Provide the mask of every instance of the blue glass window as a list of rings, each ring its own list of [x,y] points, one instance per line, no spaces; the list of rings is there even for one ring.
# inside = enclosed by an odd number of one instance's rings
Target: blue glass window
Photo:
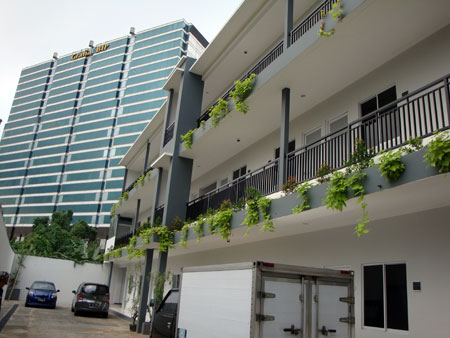
[[[92,58],[92,62],[94,62],[111,57],[117,55],[126,53],[125,52],[126,46],[124,46],[113,50],[109,50],[102,52],[94,54]]]
[[[102,212],[109,212],[111,209],[113,204],[112,203],[108,203],[106,204],[102,204],[101,211]]]
[[[53,211],[53,205],[46,206],[42,205],[44,206],[21,206],[20,209],[20,213],[23,214],[48,213],[52,213]]]
[[[79,83],[75,83],[62,87],[56,88],[52,88],[49,93],[49,96],[50,98],[56,95],[62,94],[67,92],[76,91],[77,91],[79,87]]]
[[[0,198],[0,203],[2,206],[9,205],[13,205],[17,204],[18,200],[18,198]],[[6,221],[5,223],[7,223]]]
[[[82,194],[77,194],[63,195],[62,198],[62,202],[73,202],[92,201],[96,201],[96,193],[84,193]]]
[[[106,189],[121,189],[123,184],[123,182],[122,180],[119,180],[115,181],[107,181],[106,185]]]
[[[11,108],[11,113],[19,112],[27,110],[34,108],[39,108],[41,104],[41,100],[33,102],[26,104],[24,104],[19,106],[15,106]]]
[[[49,203],[53,203],[53,196],[49,195],[50,196],[35,196],[25,197],[24,202],[26,204],[32,204]]]
[[[29,194],[46,193],[57,192],[58,190],[58,185],[53,185],[49,186],[37,186],[25,187],[24,192],[24,194]]]
[[[135,43],[134,49],[136,50],[142,48],[146,46],[152,45],[170,40],[179,39],[184,37],[184,32],[183,30],[179,30],[177,31],[162,35],[152,38],[139,42]]]
[[[46,167],[36,168],[30,168],[28,173],[29,175],[30,176],[43,174],[52,173],[56,173],[61,172],[62,168],[62,165],[57,165],[55,166]]]
[[[75,75],[81,75],[83,68],[81,65],[80,67],[69,69],[71,70],[67,70],[61,71],[61,69],[56,69],[56,72],[53,78],[53,81],[56,81],[60,79]]]
[[[146,127],[148,123],[140,123],[142,124],[137,124],[128,126],[120,127],[118,133],[120,135],[138,132],[140,132]]]
[[[70,56],[62,59],[60,59],[58,61],[58,65],[57,63],[56,70],[57,72],[61,72],[65,70],[81,66],[84,64],[84,58],[79,59],[74,61],[70,60]],[[65,59],[69,60],[69,62],[61,62]]]
[[[70,133],[71,127],[64,127],[66,128],[55,129],[57,130],[52,130],[44,132],[41,132],[37,134],[37,139],[42,139],[51,137],[56,136],[67,135]]]
[[[102,75],[116,72],[120,72],[122,68],[122,63],[121,63],[119,64],[118,64],[104,68],[98,70],[92,71],[89,72],[88,78],[93,78]]]
[[[115,149],[115,156],[124,155],[128,151],[129,147],[127,145],[126,147],[122,147],[118,148]]]
[[[40,70],[41,70],[52,67],[51,66],[51,62],[47,62],[36,66],[32,66],[28,68],[22,70],[21,75],[22,76],[36,72]]]
[[[94,87],[87,88],[84,92],[84,97],[86,97],[86,96],[100,92],[103,92],[109,90],[117,90],[118,88],[118,84],[117,82],[113,82],[103,85],[101,85]]]
[[[95,171],[91,172],[80,173],[68,174],[66,177],[67,182],[68,181],[89,180],[96,179],[101,179],[103,171]]]
[[[41,100],[43,96],[43,92],[39,92],[39,93],[22,98],[15,99],[13,102],[13,105],[18,105],[33,101],[40,100]]]
[[[90,130],[97,130],[101,128],[103,128],[112,127],[114,120],[115,119],[107,119],[109,120],[105,120],[94,122],[84,124],[76,125],[74,129],[74,132],[80,132]]]
[[[107,200],[111,200],[114,201],[118,200],[122,193],[123,192],[116,191],[118,192],[109,192],[107,195]]]
[[[119,137],[114,138],[113,145],[117,145],[128,144],[133,143],[139,135],[129,135],[131,136]]]
[[[161,81],[156,81],[135,86],[131,87],[127,87],[125,91],[125,96],[132,94],[138,93],[155,89],[161,89],[165,83],[167,81],[165,80],[159,80]]]
[[[112,177],[117,177],[124,178],[125,173],[125,169],[115,169],[117,170],[112,170],[111,178]],[[130,148],[128,147],[124,147],[128,149]]]
[[[166,68],[169,67],[174,66],[178,63],[179,59],[177,58],[172,58],[174,59],[170,59],[158,62],[143,66],[131,69],[129,72],[128,76],[130,77],[143,73],[152,72],[150,71],[158,70],[162,68]],[[151,80],[151,78],[148,79]]]
[[[94,204],[84,204],[76,205],[64,206],[60,206],[61,208],[63,207],[67,209],[65,210],[71,210],[75,213],[76,212],[97,212],[98,208],[98,203]]]
[[[74,112],[74,109],[69,109],[60,112],[44,114],[41,118],[41,122],[44,122],[52,120],[59,119],[65,117],[73,116]]]
[[[79,111],[81,113],[80,114],[92,111],[104,109],[111,108],[115,107],[116,105],[117,100],[111,100],[109,101],[102,102],[100,103],[94,104],[87,106],[82,106]]]
[[[106,160],[101,160],[99,161],[92,161],[81,163],[75,163],[66,165],[66,171],[73,171],[89,169],[104,168],[106,164]]]
[[[9,131],[5,131],[3,135],[3,137],[10,137],[10,136],[23,134],[32,133],[35,131],[36,126],[32,125],[34,126],[30,126],[23,128],[14,129]]]
[[[127,80],[127,85],[132,85],[143,82],[150,81],[154,79],[162,79],[160,78],[166,79],[170,74],[172,70],[173,69],[167,69],[165,70],[159,71],[131,78]]]
[[[134,67],[150,63],[156,61],[173,57],[181,57],[181,50],[179,47],[175,47],[177,48],[171,50],[151,55],[137,59],[132,60],[130,66],[130,68],[134,68]]]
[[[52,91],[55,88],[59,87],[76,82],[80,82],[81,78],[81,75],[77,75],[75,76],[63,79],[58,81],[54,81],[51,86]]]
[[[27,111],[28,112],[10,114],[8,120],[8,122],[10,122],[21,119],[33,116],[37,116],[39,112],[39,109],[35,109],[37,110]]]
[[[97,62],[91,64],[90,69],[90,71],[92,71],[101,67],[118,63],[123,63],[124,55],[118,55],[120,56],[112,57],[112,58]]]
[[[105,130],[99,130],[91,132],[84,133],[82,134],[78,134],[74,136],[74,141],[79,142],[77,141],[82,141],[92,139],[102,138],[105,137],[109,137],[109,130],[107,129],[103,129]]]
[[[100,159],[104,157],[104,153],[103,149],[98,151],[87,152],[72,154],[70,156],[70,160],[68,161],[76,161],[90,159]]]
[[[34,136],[34,134],[28,134],[23,136],[8,138],[2,138],[1,142],[2,146],[7,144],[24,142],[25,141],[33,140]]]
[[[162,100],[157,100],[149,102],[137,104],[136,105],[128,106],[123,108],[123,114],[127,114],[142,111],[150,110],[155,109],[159,109],[166,100],[166,99]]]
[[[106,110],[108,111],[104,111],[90,114],[81,115],[79,118],[79,123],[101,119],[112,117],[112,110]]]
[[[33,184],[52,183],[57,183],[60,176],[58,175],[49,175],[51,176],[46,176],[30,177],[28,180],[28,184]]]
[[[3,208],[3,212],[6,214],[15,214],[16,212],[16,208],[15,206],[13,207],[7,207]]]
[[[118,91],[114,90],[112,91],[100,94],[87,97],[85,95],[83,98],[83,104],[87,104],[89,103],[96,102],[108,99],[115,98],[116,98],[117,92]]]
[[[88,183],[78,183],[68,184],[66,183],[62,185],[61,190],[63,192],[75,191],[79,191],[96,190],[101,189],[102,185],[102,182],[90,182]]]
[[[12,179],[8,180],[0,181],[0,187],[18,186],[20,186],[22,183],[22,179]]]
[[[8,153],[10,152],[22,150],[29,149],[31,148],[31,143],[23,143],[25,144],[20,144],[11,146],[3,147],[0,148],[0,153]]]
[[[19,80],[19,83],[23,83],[31,80],[36,79],[47,76],[49,75],[50,69],[45,70],[41,71],[25,76],[21,76]]]
[[[17,87],[18,92],[20,90],[27,89],[31,87],[33,87],[39,85],[46,84],[47,82],[48,77],[43,77],[45,78],[42,78],[32,81],[22,84],[19,84]]]
[[[146,38],[167,32],[177,29],[186,27],[186,25],[183,20],[178,22],[174,23],[161,27],[153,29],[137,34],[136,38],[136,42]]]
[[[73,101],[70,101],[53,105],[50,105],[46,107],[46,111],[47,113],[50,112],[64,109],[69,108],[74,108],[75,104],[75,103],[74,99]]]
[[[33,164],[34,166],[41,165],[50,164],[54,164],[62,162],[63,158],[62,156],[51,156],[53,157],[49,157],[43,158],[33,159]]]
[[[20,177],[21,177],[25,175],[25,173],[26,169],[18,169],[20,170],[16,170],[0,172],[0,178]]]
[[[27,152],[17,152],[5,155],[0,156],[0,162],[7,161],[9,161],[19,159],[26,159],[29,157],[30,153],[30,151],[25,151]]]
[[[67,142],[67,138],[65,137],[58,137],[60,138],[46,139],[48,140],[39,141],[37,144],[37,148],[42,147],[44,147],[52,145],[57,145],[64,144]]]
[[[95,220],[95,216],[79,215],[74,215],[73,220],[73,222],[77,222],[78,220],[82,220],[90,224],[94,223],[93,220],[94,218]],[[59,209],[57,210],[69,210],[67,209],[61,209],[65,206],[61,206],[57,208]]]
[[[20,195],[21,189],[22,188],[13,188],[9,189],[0,189],[0,195],[3,196],[16,195]]]
[[[72,144],[70,147],[70,151],[77,151],[91,149],[108,147],[109,145],[110,140],[108,139],[103,139],[105,140],[101,140],[95,141],[82,143],[76,144]]]
[[[117,40],[110,42],[109,43],[109,49],[115,48],[119,46],[121,46],[127,43],[128,37],[124,37]]]
[[[73,91],[73,92],[64,95],[54,96],[50,97],[47,102],[47,105],[51,105],[55,103],[64,101],[69,100],[75,100],[77,96],[77,91]]]
[[[114,167],[118,166],[119,162],[120,162],[121,158],[114,158],[116,159],[111,159],[109,162],[109,167]]]
[[[154,91],[125,97],[122,100],[122,105],[124,105],[141,101],[143,101],[158,98],[167,98],[167,92],[162,90],[158,90]]]
[[[127,116],[120,117],[117,122],[118,125],[126,124],[129,123],[145,121],[147,122],[151,120],[154,116],[155,115],[155,111],[151,112],[149,112]]]
[[[179,47],[181,48],[183,45],[183,41],[181,40],[175,40],[169,42],[146,48],[141,49],[133,52],[133,59],[136,58],[149,55],[149,54],[153,54],[162,51]]]
[[[15,98],[17,98],[33,94],[38,93],[42,93],[44,90],[46,86],[46,84],[42,84],[42,85],[34,87],[35,88],[26,89],[28,90],[17,91],[14,97]]]
[[[107,82],[118,81],[120,78],[121,73],[119,72],[117,73],[115,73],[100,77],[93,79],[88,80],[86,83],[86,88],[87,88]]]
[[[25,167],[25,161],[15,161],[17,162],[12,162],[0,163],[0,170],[7,169],[18,168]]]
[[[49,155],[63,153],[65,153],[66,149],[66,146],[60,146],[56,147],[43,149],[40,149],[34,150],[33,155],[33,157]]]
[[[41,124],[41,130],[49,129],[59,127],[70,125],[71,125],[72,118],[67,118],[69,119],[65,119],[54,121]]]
[[[6,130],[18,127],[21,127],[32,124],[36,124],[38,121],[38,117],[29,118],[29,119],[13,122],[9,122],[6,124],[4,129]]]
[[[30,217],[22,216],[23,217],[19,217],[19,222],[17,223],[22,224],[32,224],[34,219],[37,217],[34,216]],[[48,216],[50,216],[49,214]]]

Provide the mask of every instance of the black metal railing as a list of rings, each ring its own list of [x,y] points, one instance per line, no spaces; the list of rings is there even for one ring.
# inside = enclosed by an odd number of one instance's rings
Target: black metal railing
[[[338,0],[327,0],[322,3],[311,13],[303,20],[301,22],[298,26],[291,31],[290,40],[291,38],[291,44],[293,44],[314,26],[322,20],[322,16],[321,12],[327,13],[331,10],[334,3],[338,2]]]
[[[162,205],[155,209],[154,214],[154,221],[156,222],[159,216],[160,221],[162,222],[164,213],[164,205]]]
[[[135,184],[139,179],[142,175],[145,175],[150,171],[154,169],[151,167],[149,168],[147,168],[143,173],[143,174],[136,178],[124,191],[124,192],[128,192],[132,190]]]
[[[406,144],[411,138],[423,138],[431,135],[436,131],[447,129],[450,125],[449,80],[449,75],[447,75],[391,103],[387,106],[383,107],[364,117],[352,122],[346,127],[322,138],[312,144],[307,145],[288,154],[287,159],[287,177],[295,177],[297,181],[302,182],[316,177],[318,170],[324,163],[335,169],[343,168],[350,155],[355,149],[355,139],[361,139],[368,149],[373,149],[375,153],[385,150],[393,149]]]
[[[117,236],[115,240],[115,244],[114,246],[116,247],[120,245],[128,245],[129,241],[129,240],[133,235],[133,231],[129,232],[120,236]]]
[[[215,209],[219,208],[223,201],[228,200],[235,204],[241,199],[245,199],[247,188],[254,187],[264,195],[268,195],[277,191],[278,191],[278,161],[275,161],[268,164],[236,179],[227,184],[220,187],[211,192],[192,201],[187,204],[187,210],[186,219],[195,219],[199,215],[204,213],[209,209]]]
[[[356,145],[356,139],[362,139],[367,149],[373,149],[375,153],[385,150],[394,149],[405,144],[412,138],[423,138],[431,135],[436,131],[444,130],[450,128],[450,115],[449,74],[351,123],[347,126],[322,138],[315,142],[302,147],[288,154],[286,158],[287,164],[287,177],[295,177],[298,182],[302,182],[315,178],[318,170],[324,163],[335,169],[340,169],[344,167]],[[192,201],[187,204],[187,219],[194,219],[199,215],[206,212],[209,208],[217,209],[224,200],[229,200],[234,204],[241,198],[245,198],[245,190],[249,187],[254,187],[266,195],[279,191],[278,180],[278,160],[245,175],[215,190]]]
[[[163,146],[165,146],[173,138],[174,134],[174,130],[175,122],[174,122],[165,130]]]
[[[246,79],[253,73],[257,75],[259,74],[273,62],[277,58],[283,53],[283,41],[281,41],[269,52],[254,66],[240,78],[240,82]],[[209,114],[216,104],[217,104],[218,100],[201,115],[197,121],[199,128],[201,121],[206,121],[210,118]],[[235,85],[234,85],[226,91],[221,97],[222,99],[227,100],[229,99],[229,93],[235,89]]]

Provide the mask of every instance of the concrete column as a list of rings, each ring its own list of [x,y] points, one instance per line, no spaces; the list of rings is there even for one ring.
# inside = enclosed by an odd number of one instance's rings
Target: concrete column
[[[126,184],[128,172],[128,170],[129,169],[125,168],[125,174],[124,176],[122,189],[122,193],[124,192],[126,188]]]
[[[144,269],[141,286],[141,290],[138,314],[137,327],[137,332],[142,334],[143,329],[143,325],[145,321],[148,302],[149,291],[151,276],[152,265],[153,259],[153,255],[154,249],[147,249],[145,255],[145,264]]]
[[[293,0],[285,0],[285,11],[284,32],[284,50],[286,51],[289,47],[291,43],[290,41],[291,36],[291,32],[293,28]]]
[[[150,144],[152,143],[148,142],[147,141],[146,147],[146,151],[144,165],[143,171],[144,173],[147,169],[148,165],[148,161],[150,149]]]
[[[155,212],[154,212],[159,203],[159,199],[161,183],[162,179],[163,169],[161,168],[157,168],[153,170],[157,170],[158,174],[156,178],[156,186],[155,191],[153,197],[153,211],[151,215],[150,222],[150,224],[154,224],[155,220]]]
[[[110,270],[108,280],[108,285],[109,289],[111,287],[111,283],[113,270],[113,266],[114,262],[110,262]]]
[[[168,255],[168,250],[165,252],[163,252],[159,251],[159,260],[158,258],[159,264],[158,271],[160,274],[164,274],[166,271]]]
[[[138,221],[140,210],[140,206],[141,200],[139,199],[138,198],[137,203],[135,215],[133,227],[133,234],[135,234],[137,230],[138,225]]]
[[[164,125],[164,128],[162,133],[161,148],[161,152],[164,147],[165,133],[168,127],[169,127],[170,119],[171,121],[170,116],[172,108],[173,101],[174,95],[174,90],[172,89],[170,89],[168,94],[167,103],[167,109],[165,115],[163,127]]]
[[[282,91],[282,106],[281,113],[280,136],[280,145],[279,168],[278,167],[279,175],[279,179],[278,183],[279,187],[279,190],[281,190],[282,185],[286,183],[287,179],[287,167],[286,156],[288,151],[289,135],[289,126],[290,104],[290,88],[284,88]]]

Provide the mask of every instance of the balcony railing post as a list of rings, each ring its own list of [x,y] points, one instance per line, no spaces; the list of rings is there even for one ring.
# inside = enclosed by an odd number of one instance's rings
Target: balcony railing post
[[[447,75],[444,80],[445,90],[446,105],[447,111],[448,124],[450,125],[450,96],[449,89],[450,91],[449,84],[449,78]],[[444,120],[443,122],[445,122]],[[444,124],[445,126],[445,123]]]
[[[291,34],[293,26],[293,0],[285,0],[285,16],[284,20],[285,20],[284,41],[284,50],[286,50],[290,47],[291,43]],[[271,60],[269,63],[272,62]]]
[[[347,128],[347,157],[346,155],[347,160],[349,160],[352,152],[352,145],[351,128],[351,124],[349,124]]]

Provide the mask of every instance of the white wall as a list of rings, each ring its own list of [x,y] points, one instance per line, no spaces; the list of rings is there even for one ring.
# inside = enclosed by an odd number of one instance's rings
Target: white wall
[[[296,139],[296,148],[303,146],[305,134],[317,127],[321,127],[323,137],[328,133],[328,122],[347,112],[349,122],[360,118],[359,103],[396,84],[398,98],[405,90],[411,92],[446,74],[450,73],[450,44],[444,42],[450,40],[450,25],[442,30],[421,42],[358,81],[348,86],[338,93],[297,118],[290,123],[290,140]],[[267,164],[269,160],[274,160],[274,151],[279,145],[279,130],[277,130],[231,158],[222,163],[211,163],[211,171],[191,183],[191,195],[199,192],[199,189],[227,177],[231,180],[233,170],[237,169],[246,164],[248,170],[253,170]],[[298,98],[291,98],[291,116],[299,109]],[[280,95],[280,108],[281,106],[281,93]]]
[[[11,272],[12,265],[15,255],[13,251],[10,246],[8,237],[1,209],[0,210],[0,271],[4,271]]]
[[[199,253],[168,257],[168,270],[175,274],[180,273],[180,267],[241,262],[258,260],[279,263],[316,267],[350,266],[355,272],[355,287],[356,337],[375,338],[397,337],[400,333],[389,333],[368,328],[362,329],[361,301],[362,285],[361,276],[363,264],[380,263],[405,262],[407,269],[407,286],[409,318],[409,337],[419,338],[430,337],[448,337],[448,315],[450,311],[450,294],[449,290],[450,280],[450,247],[448,243],[450,232],[448,221],[450,217],[450,207],[386,219],[369,223],[370,233],[359,238],[354,233],[354,225],[336,229],[278,238]],[[412,281],[422,281],[422,292],[412,292]]]
[[[110,264],[98,264],[86,263],[82,265],[78,264],[75,267],[73,261],[33,256],[25,256],[24,265],[19,274],[18,282],[15,288],[20,289],[20,300],[25,300],[27,290],[24,288],[31,286],[32,282],[37,280],[53,282],[58,290],[62,290],[58,295],[57,305],[66,305],[71,304],[73,297],[72,290],[76,290],[80,283],[85,282],[92,282],[108,284]]]

